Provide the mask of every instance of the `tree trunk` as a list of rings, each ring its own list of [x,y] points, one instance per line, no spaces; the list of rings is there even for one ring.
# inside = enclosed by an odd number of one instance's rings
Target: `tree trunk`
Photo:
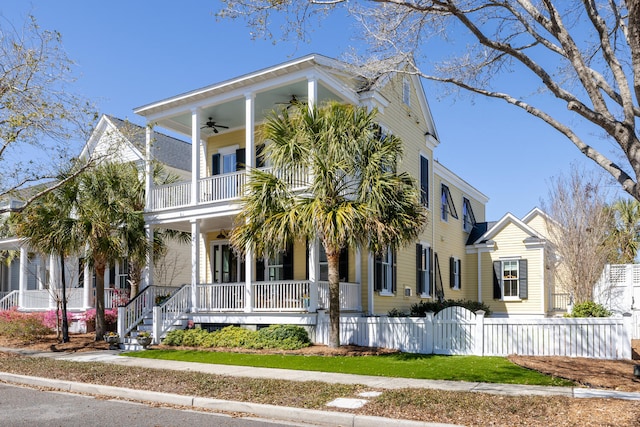
[[[96,279],[96,286],[95,307],[96,311],[95,322],[95,340],[99,341],[104,339],[104,335],[106,331],[105,318],[104,284],[104,275],[106,267],[106,262],[102,261],[96,261],[94,264],[94,268]]]
[[[62,296],[61,300],[62,314],[62,342],[66,343],[70,341],[69,332],[69,328],[67,314],[67,306],[66,287],[65,268],[64,259],[63,255],[60,255],[61,271],[61,276]]]
[[[329,318],[330,322],[329,345],[330,348],[336,348],[340,346],[340,302],[339,293],[340,289],[339,278],[339,257],[340,251],[336,250],[326,249],[328,268],[329,290]]]
[[[130,299],[133,299],[139,292],[142,275],[142,267],[139,263],[135,262],[130,262],[129,265],[130,266],[129,271],[130,296]]]

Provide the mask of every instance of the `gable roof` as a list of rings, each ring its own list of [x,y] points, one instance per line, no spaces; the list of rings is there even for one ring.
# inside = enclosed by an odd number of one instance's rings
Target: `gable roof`
[[[103,114],[89,139],[83,148],[80,157],[87,157],[90,153],[94,151],[104,135],[111,130],[118,132],[127,145],[127,147],[135,153],[135,157],[140,160],[144,160],[144,156],[146,141],[146,131],[144,127],[138,125],[114,116]],[[182,140],[154,131],[153,152],[154,158],[165,165],[181,170],[186,171],[191,171],[191,144]]]
[[[538,232],[516,217],[512,213],[507,213],[498,221],[487,227],[486,231],[479,236],[474,241],[468,240],[467,244],[481,244],[493,239],[508,225],[514,225],[519,228],[529,236],[525,240],[531,241],[535,240],[537,241],[545,239]],[[480,227],[476,235],[482,230]]]

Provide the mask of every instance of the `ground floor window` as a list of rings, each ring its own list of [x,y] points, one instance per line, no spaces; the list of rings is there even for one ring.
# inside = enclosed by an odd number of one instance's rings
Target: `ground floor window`
[[[527,272],[528,268],[526,259],[506,259],[494,262],[494,298],[507,300],[512,299],[526,299],[528,295]]]
[[[394,292],[396,288],[395,283],[395,252],[390,248],[375,258],[375,268],[374,289],[378,291],[382,294],[390,294]]]

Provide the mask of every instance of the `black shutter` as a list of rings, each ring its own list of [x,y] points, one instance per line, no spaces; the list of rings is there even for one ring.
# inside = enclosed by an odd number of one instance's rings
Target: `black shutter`
[[[423,248],[421,244],[416,244],[416,293],[419,297],[424,291],[424,275],[422,269],[422,258]]]
[[[287,249],[283,256],[283,274],[284,280],[293,280],[293,244],[287,244]]]
[[[221,154],[217,153],[212,155],[212,162],[211,164],[212,176],[219,175],[220,173],[220,155]]]
[[[265,145],[263,144],[258,144],[260,145],[256,145],[256,166],[257,168],[261,168],[265,166],[264,155],[264,151]]]
[[[458,261],[457,259],[458,267],[458,289],[461,289],[462,287],[462,274],[461,259],[459,259]]]
[[[381,257],[377,255],[376,255],[374,259],[374,290],[377,291],[381,291],[382,289],[381,278],[382,280],[382,266]]]
[[[309,258],[310,254],[309,247],[309,241],[307,238],[305,241],[305,250],[306,248],[305,255],[305,261],[306,259],[305,266],[305,279],[309,281]],[[316,277],[316,282],[318,279],[318,277]]]
[[[519,260],[519,299],[528,299],[528,283],[527,278],[528,268],[526,259],[521,259],[523,260]]]
[[[434,281],[433,276],[433,251],[430,246],[428,249],[428,268],[429,268],[427,280],[428,280],[428,284],[429,294],[434,295],[435,291],[433,285]]]
[[[493,299],[502,299],[501,278],[502,270],[500,261],[494,261],[493,264],[494,281],[493,286]]]
[[[428,207],[429,205],[429,185],[428,162],[428,158],[420,156],[420,175],[421,197],[421,202],[423,206]]]
[[[349,280],[348,273],[349,275],[349,252],[348,248],[343,248],[340,253],[339,258],[339,280],[343,282],[348,282]]]
[[[397,255],[395,250],[393,250],[391,255],[392,257],[392,289],[391,289],[393,293],[396,293],[397,289],[397,265],[396,261]]]
[[[262,258],[256,259],[256,281],[264,281],[265,266],[263,257]]]
[[[450,288],[454,288],[455,286],[455,273],[454,275],[455,268],[455,264],[456,262],[454,257],[450,257],[449,263],[450,281]]]
[[[243,148],[236,150],[236,171],[244,170],[246,167],[246,150]]]

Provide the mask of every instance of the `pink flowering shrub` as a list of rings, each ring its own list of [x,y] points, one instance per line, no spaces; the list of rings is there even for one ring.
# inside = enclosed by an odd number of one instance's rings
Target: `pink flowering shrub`
[[[57,322],[59,318],[61,323],[62,319],[62,310],[57,310],[57,315],[55,310],[51,310],[44,313],[43,318],[43,324],[47,327],[54,330],[58,327]],[[68,323],[71,323],[73,319],[73,314],[67,311],[67,319]]]
[[[117,324],[117,309],[105,309],[105,324],[108,325]],[[95,323],[96,313],[95,307],[87,310],[84,314],[82,318],[88,323]]]
[[[10,338],[17,339],[28,342],[37,340],[51,333],[51,329],[44,325],[44,313],[26,313],[20,312],[15,308],[0,311],[0,335]]]

